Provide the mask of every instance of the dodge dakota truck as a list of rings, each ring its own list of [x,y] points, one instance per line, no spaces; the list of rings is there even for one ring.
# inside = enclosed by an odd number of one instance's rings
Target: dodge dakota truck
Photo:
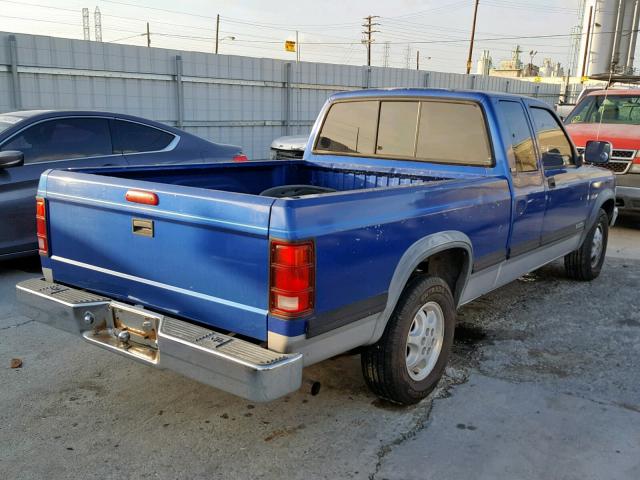
[[[433,390],[444,371],[453,342],[457,308],[553,260],[564,257],[567,276],[581,281],[597,278],[604,261],[609,226],[615,221],[614,177],[610,171],[590,164],[606,164],[611,153],[609,143],[589,142],[583,157],[579,155],[554,111],[538,100],[503,94],[429,89],[366,90],[332,95],[318,117],[302,160],[172,166],[114,167],[46,171],[39,181],[36,217],[43,276],[16,285],[27,316],[78,335],[95,345],[158,368],[170,369],[217,388],[256,401],[268,401],[299,389],[304,367],[345,352],[360,353],[365,382],[379,397],[402,404],[417,403]]]

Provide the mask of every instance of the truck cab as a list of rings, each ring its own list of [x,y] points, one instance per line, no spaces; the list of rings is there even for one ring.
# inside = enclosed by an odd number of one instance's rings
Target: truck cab
[[[616,176],[616,203],[621,213],[640,213],[640,89],[610,89],[591,92],[581,100],[567,118],[565,122],[567,130],[580,153],[584,151],[587,141],[594,140],[605,141],[611,144],[612,153],[610,161],[605,167],[611,170]]]

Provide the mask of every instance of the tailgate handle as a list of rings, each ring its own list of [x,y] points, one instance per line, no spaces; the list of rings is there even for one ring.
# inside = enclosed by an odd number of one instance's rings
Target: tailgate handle
[[[140,219],[132,218],[132,233],[138,235],[148,237],[154,237],[154,229],[153,220]]]

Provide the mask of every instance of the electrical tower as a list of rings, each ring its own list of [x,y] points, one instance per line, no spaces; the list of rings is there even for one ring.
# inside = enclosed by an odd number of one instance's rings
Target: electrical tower
[[[89,9],[87,8],[82,8],[83,28],[83,36],[84,40],[90,40],[90,32]]]
[[[364,18],[365,22],[362,26],[366,29],[362,32],[365,36],[361,42],[366,45],[367,51],[367,66],[371,66],[371,44],[373,43],[372,34],[380,32],[377,30],[373,30],[373,27],[381,25],[378,23],[373,23],[373,20],[381,17],[373,15],[374,16],[370,15]]]
[[[578,13],[578,21],[576,25],[571,28],[571,43],[569,55],[569,66],[568,70],[570,74],[578,75],[577,73],[582,32],[583,18],[585,13],[586,5],[586,0],[581,0],[579,4]]]
[[[95,40],[98,42],[102,42],[102,35],[101,18],[101,14],[99,9],[100,8],[96,6],[94,13],[94,22]]]
[[[390,43],[391,42],[388,41],[384,42],[383,60],[383,64],[382,66],[386,68],[389,67],[390,47]]]
[[[412,53],[412,49],[410,44],[408,44],[406,49],[405,56],[405,60],[406,66],[405,68],[409,69],[411,68],[412,58],[413,58]]]

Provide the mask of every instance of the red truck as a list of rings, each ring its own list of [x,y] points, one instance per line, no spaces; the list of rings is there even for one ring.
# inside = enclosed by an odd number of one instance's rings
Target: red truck
[[[621,213],[640,213],[640,89],[609,89],[594,91],[583,97],[565,121],[567,130],[580,153],[584,152],[584,147],[589,140],[608,141],[612,146],[611,161],[604,166],[616,173],[616,203]]]

